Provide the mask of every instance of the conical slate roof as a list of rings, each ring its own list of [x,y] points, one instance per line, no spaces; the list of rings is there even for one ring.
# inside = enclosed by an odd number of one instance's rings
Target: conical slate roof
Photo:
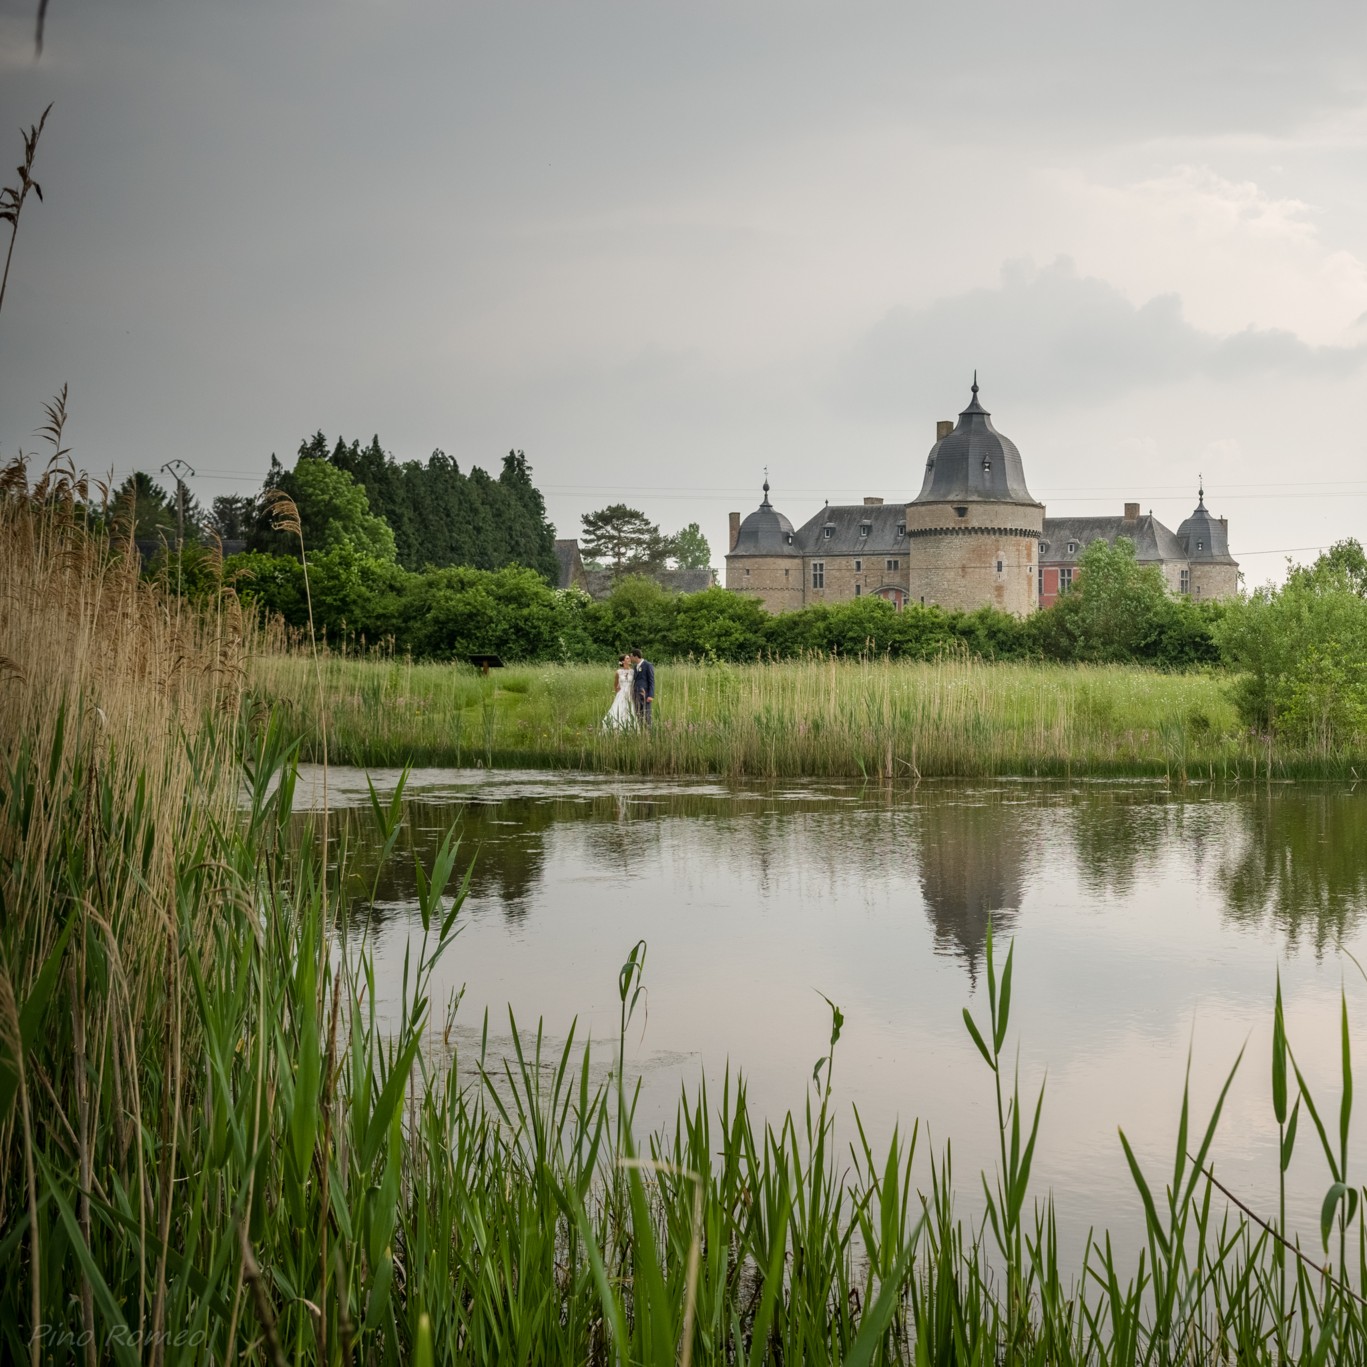
[[[1191,515],[1179,525],[1177,535],[1190,562],[1237,564],[1229,552],[1227,528],[1222,520],[1211,515],[1204,504],[1204,486],[1198,488],[1198,505]]]
[[[788,518],[772,507],[769,498],[770,485],[766,477],[763,486],[762,504],[742,521],[735,544],[730,553],[734,555],[801,555],[800,551],[794,543],[794,529]]]
[[[961,412],[956,428],[933,446],[927,460],[923,487],[914,502],[923,503],[985,501],[1010,502],[1037,505],[1026,487],[1020,453],[1012,441],[995,430],[988,413],[978,401],[978,386],[975,372],[970,405]]]

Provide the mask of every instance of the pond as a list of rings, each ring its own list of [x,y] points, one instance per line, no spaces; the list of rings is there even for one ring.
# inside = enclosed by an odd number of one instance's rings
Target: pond
[[[833,1073],[842,1142],[854,1137],[853,1107],[877,1146],[919,1120],[921,1168],[950,1141],[963,1213],[980,1208],[979,1170],[994,1165],[997,1139],[993,1080],[966,1032],[962,1010],[987,1019],[985,956],[990,921],[1001,958],[1014,940],[1015,978],[1008,1048],[1027,1096],[1046,1088],[1033,1189],[1054,1192],[1066,1245],[1077,1256],[1092,1225],[1137,1245],[1143,1219],[1116,1132],[1123,1128],[1158,1191],[1170,1170],[1190,1049],[1194,1124],[1203,1122],[1240,1050],[1246,1049],[1212,1150],[1218,1177],[1257,1211],[1276,1212],[1277,1162],[1269,1077],[1273,993],[1280,970],[1292,1049],[1333,1134],[1340,1093],[1339,992],[1346,989],[1358,1057],[1367,1057],[1367,985],[1349,955],[1367,962],[1367,795],[1347,789],[1287,785],[1171,791],[1156,783],[987,781],[894,788],[822,783],[752,786],[563,773],[422,770],[406,784],[406,842],[425,863],[452,826],[473,869],[461,934],[438,971],[442,992],[464,991],[449,1039],[470,1071],[488,1012],[490,1049],[510,1048],[509,1005],[525,1031],[542,1019],[551,1045],[591,1033],[603,1076],[617,1044],[617,971],[634,943],[647,941],[646,1002],[628,1033],[628,1077],[641,1077],[640,1129],[669,1123],[681,1090],[743,1070],[753,1106],[773,1121],[802,1110],[816,1060],[828,1051],[831,999],[845,1015]],[[346,828],[358,877],[352,924],[368,926],[382,1009],[397,1003],[405,948],[419,936],[413,857],[401,855],[376,877],[364,773],[334,768],[328,778],[334,833]],[[1292,1219],[1317,1246],[1318,1208],[1330,1178],[1312,1126],[1302,1125],[1290,1187]],[[301,813],[320,801],[319,771],[303,770],[295,803]],[[1366,1155],[1357,1125],[1349,1165],[1361,1183]],[[372,772],[380,794],[393,793],[399,774]]]

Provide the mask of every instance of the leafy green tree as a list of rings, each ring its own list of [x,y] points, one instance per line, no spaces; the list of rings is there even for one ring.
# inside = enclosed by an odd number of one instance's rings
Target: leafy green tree
[[[491,573],[464,567],[446,567],[415,576],[397,611],[398,638],[416,655],[430,658],[461,659],[476,653],[495,653],[509,661],[554,658],[558,651],[557,595],[541,576],[530,569],[512,566]]]
[[[294,499],[299,511],[305,547],[311,551],[321,551],[346,544],[379,560],[392,561],[395,557],[394,535],[386,522],[371,512],[366,492],[345,472],[325,461],[306,459],[297,464],[285,487]]]
[[[756,599],[714,586],[702,592],[677,596],[665,643],[669,654],[680,658],[691,656],[736,662],[754,658],[764,651],[764,632],[770,616]]]
[[[1101,538],[1092,542],[1083,553],[1073,587],[1050,608],[1035,615],[1031,622],[1033,636],[1044,654],[1061,659],[1096,662],[1132,660],[1152,656],[1152,639],[1169,597],[1158,567],[1138,565],[1132,541],[1121,536],[1112,544]]]
[[[1328,756],[1367,737],[1367,599],[1359,589],[1360,546],[1341,542],[1309,567],[1293,567],[1281,589],[1266,586],[1228,608],[1215,628],[1224,659],[1240,673],[1233,689],[1242,720],[1254,729]]]
[[[670,555],[679,569],[702,569],[709,568],[711,564],[711,553],[709,544],[702,532],[698,523],[692,522],[675,534],[670,540]]]
[[[293,534],[276,531],[270,524],[269,494],[275,489],[290,495],[298,509],[304,547],[310,555],[345,544],[381,561],[395,560],[395,538],[387,523],[372,512],[364,489],[347,473],[309,449],[301,447],[301,455],[293,471],[283,471],[273,456],[262,500],[262,507],[251,542],[251,549],[276,554],[298,554],[298,538]]]
[[[587,559],[606,561],[616,575],[629,571],[659,568],[672,553],[672,540],[661,535],[659,528],[641,511],[619,503],[582,516],[582,551]]]
[[[223,570],[225,582],[235,587],[243,602],[254,606],[267,616],[279,616],[290,626],[300,628],[307,625],[307,610],[302,563],[295,557],[286,555],[278,556],[253,550],[225,557]]]

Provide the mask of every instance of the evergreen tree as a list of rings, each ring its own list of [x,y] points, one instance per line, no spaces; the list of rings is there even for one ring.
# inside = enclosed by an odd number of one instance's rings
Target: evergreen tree
[[[126,478],[116,490],[111,501],[112,522],[116,532],[132,540],[151,540],[161,537],[174,540],[177,526],[175,499],[146,472],[137,471]]]
[[[222,541],[245,540],[252,534],[257,512],[257,500],[251,496],[241,495],[222,495],[213,500],[206,527]]]
[[[671,539],[662,536],[657,525],[651,523],[643,512],[623,504],[613,504],[599,511],[582,516],[582,548],[586,557],[598,560],[607,560],[616,575],[631,570],[641,571],[660,567],[671,553]]]

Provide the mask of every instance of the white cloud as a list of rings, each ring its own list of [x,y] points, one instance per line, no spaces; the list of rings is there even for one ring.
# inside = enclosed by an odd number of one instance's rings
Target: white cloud
[[[1042,396],[1054,406],[1066,395],[1070,404],[1102,402],[1133,390],[1203,377],[1224,381],[1264,375],[1282,378],[1348,375],[1367,359],[1367,346],[1312,346],[1287,330],[1249,327],[1225,335],[1195,327],[1186,319],[1182,300],[1173,293],[1158,294],[1137,306],[1109,281],[1080,274],[1070,259],[1060,258],[1042,270],[1025,261],[1004,266],[998,286],[944,297],[918,308],[900,307],[890,310],[858,340],[847,357],[837,389],[840,400],[856,408],[897,409],[907,401],[909,375],[930,375],[951,386],[968,364],[1005,378],[1011,402],[1027,403]]]
[[[1045,182],[1061,197],[1064,216],[1072,219],[1072,251],[1081,269],[1114,282],[1134,299],[1172,291],[1181,296],[1187,317],[1197,327],[1230,334],[1246,328],[1287,329],[1310,343],[1337,344],[1367,307],[1367,262],[1322,240],[1313,206],[1296,198],[1271,194],[1251,180],[1232,181],[1202,166],[1180,165],[1148,178],[1121,184],[1106,184],[1075,171],[1045,173]]]

